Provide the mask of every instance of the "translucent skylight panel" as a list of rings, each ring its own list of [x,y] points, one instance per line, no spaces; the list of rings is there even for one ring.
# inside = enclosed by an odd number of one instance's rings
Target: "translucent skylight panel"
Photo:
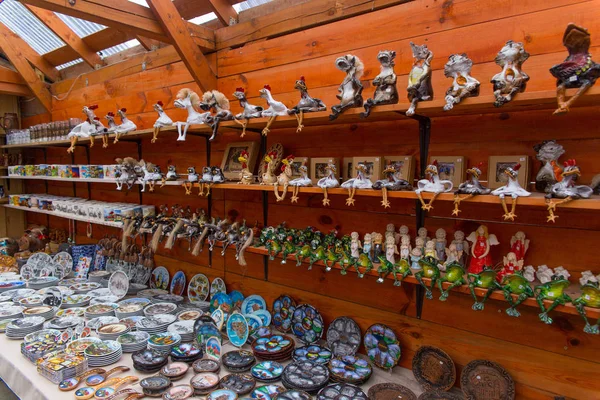
[[[72,30],[81,38],[90,35],[99,31],[106,28],[106,26],[92,22],[69,16],[58,13],[55,14]]]

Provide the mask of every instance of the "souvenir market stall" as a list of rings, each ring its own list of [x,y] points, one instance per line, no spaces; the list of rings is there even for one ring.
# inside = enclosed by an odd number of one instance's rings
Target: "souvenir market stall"
[[[371,2],[312,0],[297,3],[278,0],[237,12],[236,1],[147,1],[149,8],[131,2],[121,7],[87,0],[67,5],[49,0],[20,0],[21,9],[53,26],[52,15],[60,13],[105,25],[111,36],[102,30],[46,54],[43,63],[33,57],[20,63],[14,33],[5,35],[12,44],[2,49],[32,101],[22,102],[19,128],[6,127],[2,179],[23,185],[8,187],[4,209],[24,217],[23,236],[0,239],[0,284],[0,377],[21,399],[113,398],[304,399],[513,399],[600,399],[600,386],[594,372],[599,366],[600,269],[594,249],[600,237],[600,169],[597,162],[600,58],[595,41],[600,30],[600,1],[507,1],[500,8],[482,0],[446,1],[427,0]],[[117,31],[140,40],[139,52],[121,53],[120,59],[104,58],[55,71],[84,47],[94,53],[119,40]],[[219,19],[200,25],[187,21],[214,10]]]

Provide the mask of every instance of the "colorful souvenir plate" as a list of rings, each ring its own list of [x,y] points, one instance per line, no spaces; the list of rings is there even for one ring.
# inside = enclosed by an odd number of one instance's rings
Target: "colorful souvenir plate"
[[[246,320],[243,315],[235,311],[227,320],[227,334],[232,345],[236,347],[242,347],[246,342],[248,338],[249,333],[249,329],[248,324]]]
[[[168,364],[161,368],[160,374],[167,377],[171,379],[175,379],[182,376],[186,374],[189,368],[189,365],[183,362],[173,362]]]
[[[146,306],[144,309],[144,314],[149,317],[149,316],[153,316],[161,314],[171,314],[176,311],[178,305],[171,303],[156,303]]]
[[[129,288],[129,279],[125,272],[121,271],[116,271],[110,276],[108,284],[108,288],[113,296],[115,296],[120,299],[124,297],[127,293]]]
[[[274,400],[311,400],[312,396],[304,391],[295,389],[290,389],[292,390],[287,390],[282,393],[275,396]]]
[[[408,388],[404,386],[398,384],[390,383],[379,383],[371,386],[368,392],[368,398],[371,400],[385,400],[394,399],[413,400],[417,400],[417,396]]]
[[[157,295],[163,294],[167,294],[170,293],[166,290],[162,289],[153,288],[151,289],[147,289],[141,290],[136,294],[138,297],[151,298]]]
[[[171,381],[167,378],[160,375],[156,375],[142,379],[139,383],[145,393],[155,393],[155,397],[161,395],[162,391],[166,390],[171,385]]]
[[[194,327],[194,330],[196,334],[196,340],[203,348],[210,337],[218,337],[220,340],[222,336],[220,331],[212,320],[209,322],[204,322],[200,320],[197,320]]]
[[[145,349],[139,351],[132,354],[132,360],[134,364],[138,364],[146,366],[151,366],[160,365],[168,360],[168,353],[152,349]]]
[[[24,337],[24,343],[28,344],[26,343],[37,341],[56,341],[61,332],[55,329],[46,329],[34,332],[29,334]]]
[[[202,372],[204,373],[199,373],[195,375],[191,378],[190,383],[193,388],[201,392],[206,392],[210,389],[216,387],[219,383],[219,377],[217,374],[210,372]]]
[[[372,368],[368,361],[357,357],[353,355],[349,355],[336,357],[331,360],[328,366],[332,381],[348,383],[361,384],[365,383],[369,379],[372,374]]]
[[[135,330],[137,322],[145,318],[147,318],[143,316],[131,316],[133,317],[128,317],[120,319],[119,322],[126,324],[131,330]]]
[[[201,311],[197,310],[184,310],[177,314],[177,319],[181,321],[189,321],[196,320],[202,316],[203,314]]]
[[[63,302],[62,306],[69,305],[76,305],[85,303],[90,301],[91,300],[91,296],[82,294],[73,294],[75,295],[67,296],[63,296]]]
[[[256,384],[256,380],[250,374],[244,373],[237,374],[230,374],[223,377],[220,382],[220,386],[225,389],[231,390],[235,392],[239,395],[244,395],[249,393],[255,388]]]
[[[189,385],[178,385],[170,388],[166,390],[163,395],[163,400],[184,400],[189,398],[194,395],[194,389]]]
[[[323,329],[324,325],[323,320],[319,312],[312,306],[308,304],[299,305],[294,312],[292,322],[292,329],[294,334],[303,342],[309,344],[313,343],[319,340],[323,333]]]
[[[67,345],[67,351],[70,351],[78,353],[83,353],[87,347],[88,347],[92,344],[97,343],[101,343],[102,341],[101,339],[93,337],[85,337],[87,338],[78,339],[71,342]]]
[[[433,391],[437,390],[444,391],[450,390],[454,385],[456,377],[456,369],[453,361],[444,351],[436,347],[428,346],[421,346],[414,355],[412,362],[412,367],[413,373],[416,379],[425,391]]]
[[[317,400],[334,400],[343,399],[364,400],[368,400],[367,395],[358,387],[354,385],[343,383],[335,383],[327,386],[320,391],[317,396]]]
[[[115,340],[122,345],[134,345],[139,344],[145,342],[149,339],[150,335],[149,333],[141,331],[137,331],[133,332],[129,332],[121,335]]]
[[[221,330],[223,327],[225,320],[225,314],[221,308],[218,308],[211,313],[211,317],[215,323],[218,329]]]
[[[135,297],[137,298],[131,298],[119,301],[118,304],[119,306],[138,305],[145,306],[151,303],[151,302],[152,301],[147,298],[139,297]]]
[[[207,400],[236,400],[238,397],[236,392],[230,390],[224,389],[220,389],[210,393],[207,398]]]
[[[287,390],[283,387],[278,385],[266,385],[255,388],[250,395],[250,398],[254,399],[269,400],[273,400],[277,394],[285,392]]]
[[[195,372],[198,373],[208,372],[215,373],[219,374],[218,373],[220,369],[220,365],[217,361],[208,359],[202,359],[195,361],[192,366]]]
[[[181,295],[184,293],[186,284],[186,279],[185,275],[183,271],[177,271],[173,277],[171,281],[170,288],[170,293],[176,295]]]
[[[230,297],[226,294],[220,292],[211,297],[210,307],[210,311],[212,312],[220,307],[223,311],[223,312],[229,314],[232,310],[233,304]]]
[[[371,361],[377,366],[384,369],[390,369],[397,365],[401,355],[401,349],[395,333],[391,328],[383,324],[373,324],[366,332],[364,338],[364,345]]]
[[[172,348],[170,354],[175,357],[180,358],[191,358],[196,356],[202,353],[202,351],[199,347],[192,343],[180,343]]]
[[[7,290],[17,289],[21,288],[25,286],[25,282],[21,281],[3,281],[1,282],[0,283],[0,291]]]
[[[354,320],[348,317],[338,317],[329,326],[327,333],[327,344],[335,356],[355,355],[361,343],[362,334],[359,326]]]
[[[222,364],[226,367],[231,370],[241,371],[245,371],[249,370],[256,360],[255,356],[252,352],[244,350],[234,350],[223,354],[222,359]]]
[[[212,282],[210,286],[210,292],[211,300],[216,293],[222,293],[226,294],[226,287],[225,283],[222,278],[218,277],[212,281]]]
[[[206,342],[205,350],[205,354],[210,358],[217,360],[219,360],[221,356],[221,352],[222,346],[221,339],[222,338],[213,336],[214,337],[209,337],[207,341]]]
[[[168,270],[163,266],[159,266],[154,269],[151,276],[150,281],[150,288],[154,289],[169,290],[169,282],[170,278]]]
[[[254,332],[257,329],[261,326],[263,326],[262,319],[258,316],[254,314],[244,314],[245,319],[246,318],[249,328],[250,333]]]
[[[189,300],[192,303],[202,301],[206,301],[209,295],[210,291],[210,283],[207,277],[203,274],[196,274],[190,281],[188,287],[187,292]]]
[[[263,361],[251,367],[251,373],[257,380],[262,381],[272,381],[276,380],[280,378],[283,371],[283,365],[275,361]]]
[[[294,361],[286,366],[282,375],[282,380],[285,386],[291,389],[297,389],[304,390],[310,393],[315,392],[319,390],[326,385],[330,377],[328,369],[324,365],[315,363],[308,361]]]
[[[97,333],[100,334],[115,335],[121,333],[123,333],[127,331],[128,327],[126,324],[120,323],[110,323],[101,326],[97,328]]]
[[[80,307],[72,307],[74,308],[70,308],[58,310],[55,316],[57,317],[72,316],[83,317],[85,314],[86,308]]]
[[[287,295],[281,295],[274,301],[272,311],[272,321],[274,326],[279,330],[286,333],[291,331],[292,325],[292,320],[293,314],[296,308],[296,303],[293,298]]]
[[[332,353],[330,349],[314,344],[308,345],[302,347],[296,348],[292,356],[294,360],[298,361],[301,360],[305,360],[312,361],[319,364],[326,364],[330,361],[332,357]]]
[[[243,302],[241,307],[242,313],[246,314],[250,314],[258,310],[266,310],[266,303],[264,299],[259,295],[252,295],[245,298]]]
[[[260,318],[262,322],[262,326],[269,326],[271,322],[271,314],[266,310],[257,310],[251,314],[256,315]]]
[[[254,343],[252,347],[255,354],[266,353],[281,353],[285,352],[294,346],[294,340],[288,336],[284,335],[273,335],[269,337],[264,337],[257,339]]]
[[[110,340],[106,340],[99,343],[92,343],[84,350],[84,354],[89,357],[98,357],[103,356],[110,355],[120,350],[122,346],[118,342]]]
[[[173,345],[181,341],[181,337],[179,334],[172,332],[163,332],[157,334],[151,335],[148,340],[149,344],[157,346],[166,346]]]
[[[234,309],[241,310],[242,305],[244,300],[244,296],[240,291],[234,290],[229,293],[229,295],[232,300]]]
[[[473,360],[464,367],[461,374],[461,388],[465,395],[467,400],[473,400],[486,399],[490,398],[490,388],[494,389],[493,398],[499,400],[511,400],[515,399],[515,385],[513,380],[506,370],[498,364],[488,360]]]
[[[119,306],[115,303],[102,303],[93,305],[87,307],[85,313],[86,313],[88,317],[94,317],[94,315],[112,313],[114,313],[114,310]]]

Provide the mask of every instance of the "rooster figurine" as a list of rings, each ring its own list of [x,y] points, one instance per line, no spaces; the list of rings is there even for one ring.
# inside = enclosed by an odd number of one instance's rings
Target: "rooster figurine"
[[[294,107],[288,111],[288,115],[295,115],[298,122],[297,132],[301,132],[304,126],[303,123],[303,112],[312,112],[325,111],[327,107],[320,99],[311,97],[308,93],[308,89],[305,80],[304,76],[301,76],[300,79],[295,82],[294,88],[300,91],[301,99],[299,103]]]
[[[521,163],[517,163],[514,167],[508,167],[503,171],[507,176],[508,180],[507,184],[491,192],[492,195],[499,196],[505,214],[503,216],[504,220],[508,220],[513,221],[516,216],[515,211],[518,197],[527,197],[532,194],[521,187],[518,181],[518,172],[521,167]],[[511,210],[509,213],[505,200],[505,196],[508,195],[512,197],[512,205]]]
[[[264,158],[265,163],[265,171],[262,175],[262,180],[261,185],[271,185],[276,184],[277,178],[274,174],[275,169],[277,164],[277,152],[271,152],[266,154]]]
[[[465,172],[470,176],[470,179],[460,184],[458,188],[454,193],[454,209],[452,212],[452,216],[458,216],[461,210],[459,208],[460,202],[468,199],[476,195],[488,195],[492,190],[484,186],[479,182],[479,178],[481,175],[481,171],[479,167],[483,166],[480,162],[478,167],[473,167],[469,169]],[[467,194],[463,197],[458,196],[461,194]]]
[[[98,122],[102,130],[104,128],[93,111],[99,107],[96,105],[91,105],[89,106],[84,106],[82,110],[85,115],[86,115],[87,119],[83,122],[75,126],[70,132],[67,137],[70,139],[71,144],[67,151],[67,152],[71,153],[74,151],[76,142],[77,142],[78,138],[87,138],[89,137],[92,142],[92,136],[97,132],[99,127]]]
[[[268,85],[264,85],[263,89],[259,89],[260,97],[266,100],[269,106],[270,107],[262,111],[261,116],[269,118],[267,125],[263,130],[262,134],[266,136],[270,131],[270,127],[272,123],[273,123],[277,116],[283,116],[288,115],[288,108],[281,102],[274,100],[271,94],[271,87]]]
[[[324,170],[325,176],[317,181],[317,186],[323,189],[324,197],[323,202],[323,206],[330,206],[330,201],[328,198],[327,188],[335,188],[340,186],[339,180],[336,175],[337,171],[336,165],[331,162],[325,166]]]
[[[425,173],[430,175],[431,179],[422,179],[417,182],[418,187],[415,192],[421,203],[423,210],[428,211],[432,209],[432,204],[438,195],[442,193],[451,191],[453,187],[453,183],[449,180],[441,180],[439,177],[437,165],[437,160],[435,160],[426,168]],[[422,192],[428,192],[433,193],[433,196],[427,205],[421,195]]]
[[[234,97],[238,99],[241,106],[243,110],[242,112],[234,116],[234,121],[242,126],[242,133],[239,137],[244,137],[249,119],[256,118],[260,118],[262,115],[263,107],[253,105],[248,103],[245,93],[245,89],[239,86],[233,94]]]
[[[561,180],[552,185],[549,192],[546,196],[547,208],[549,215],[546,222],[554,222],[558,217],[554,212],[558,205],[564,204],[576,199],[588,199],[593,195],[593,190],[591,187],[584,185],[576,185],[575,181],[581,174],[574,158],[564,162],[565,167],[561,175]],[[554,202],[550,199],[557,198],[562,200]]]
[[[243,149],[238,158],[238,161],[241,163],[242,169],[240,172],[240,181],[237,183],[240,184],[249,185],[253,183],[254,177],[248,166],[249,160],[249,152]]]
[[[307,187],[312,186],[312,180],[308,176],[308,171],[307,167],[304,162],[298,169],[299,173],[300,173],[300,177],[292,180],[289,183],[290,186],[293,186],[293,191],[291,201],[293,203],[297,203],[298,199],[298,193],[300,187]]]
[[[356,167],[357,174],[355,178],[352,178],[343,183],[340,187],[348,189],[349,196],[346,200],[346,206],[354,205],[355,201],[354,197],[357,188],[360,189],[371,189],[373,185],[370,179],[366,178],[367,170],[365,163],[359,163]]]
[[[115,128],[115,134],[114,145],[118,142],[121,136],[122,135],[132,131],[136,131],[137,127],[134,123],[127,118],[126,112],[126,108],[122,108],[117,111],[117,113],[121,119],[122,123]]]
[[[159,117],[155,122],[153,126],[153,137],[150,143],[154,143],[156,142],[161,128],[166,127],[173,126],[173,122],[171,118],[165,113],[163,108],[164,106],[163,102],[159,100],[155,105],[154,103],[153,109],[158,113]]]
[[[293,175],[293,163],[295,158],[293,155],[289,155],[289,156],[283,159],[282,160],[281,172],[277,179],[276,183],[274,183],[274,193],[277,200],[279,202],[284,200],[286,196],[289,183],[292,179]],[[279,195],[278,190],[279,185],[283,186],[283,192],[281,196]]]

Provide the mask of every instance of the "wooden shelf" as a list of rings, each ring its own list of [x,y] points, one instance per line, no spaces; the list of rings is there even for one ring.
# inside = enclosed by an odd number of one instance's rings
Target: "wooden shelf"
[[[0,176],[0,179],[6,179],[29,180],[39,180],[56,181],[78,183],[105,183],[116,184],[116,178],[64,178],[60,177],[38,176]],[[183,184],[184,180],[180,180],[176,181],[166,181],[164,186],[179,186]],[[141,185],[141,181],[137,180],[134,184]]]
[[[0,198],[0,204],[7,204],[9,201],[8,197],[4,197],[6,198]]]
[[[17,210],[36,213],[50,215],[62,218],[84,222],[87,222],[99,225],[121,228],[123,224],[120,222],[110,222],[104,221],[92,220],[86,217],[76,216],[75,215],[58,213],[57,212],[24,207],[5,204],[4,207]]]

